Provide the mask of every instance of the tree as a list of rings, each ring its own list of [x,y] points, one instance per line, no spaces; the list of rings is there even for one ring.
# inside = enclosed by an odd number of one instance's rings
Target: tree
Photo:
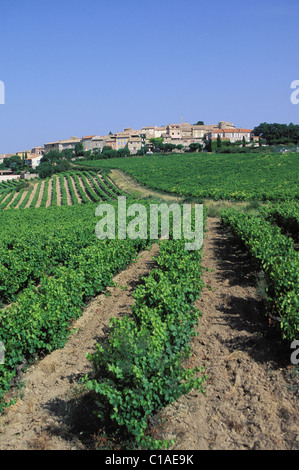
[[[167,152],[172,152],[176,147],[176,145],[171,143],[165,143],[164,146],[164,151]]]
[[[217,140],[217,148],[221,148],[222,143],[221,142],[221,138],[219,134],[218,133]]]
[[[73,158],[74,156],[74,151],[71,149],[65,149],[61,151],[60,154],[61,159],[65,159],[69,160]]]
[[[242,147],[246,147],[246,143],[245,136],[243,136],[242,141]]]
[[[258,126],[253,129],[254,135],[260,136],[263,139],[265,139],[268,145],[272,145],[292,143],[297,144],[299,141],[299,125],[295,125],[292,123],[288,124],[270,123],[263,122]]]
[[[57,173],[64,172],[69,170],[71,166],[70,162],[66,160],[59,162],[53,169],[53,174],[54,172]]]
[[[82,142],[75,144],[75,155],[78,156],[82,156],[84,155],[84,151],[83,144]]]
[[[43,162],[45,163],[40,163],[40,164],[37,168],[37,172],[42,179],[49,177],[53,176],[52,175],[55,171],[55,167],[49,162]]]
[[[165,149],[165,147],[163,143],[164,139],[161,137],[157,137],[159,138],[153,138],[149,139],[149,141],[153,146],[153,151],[156,152],[163,152]]]
[[[198,122],[193,125],[204,125],[204,121],[198,121]]]
[[[118,150],[118,153],[120,157],[126,157],[130,156],[130,152],[128,148],[129,147],[125,147],[123,148]]]
[[[200,143],[194,142],[196,143],[191,143],[189,144],[189,148],[190,152],[197,152],[202,150],[202,145]]]
[[[142,149],[137,150],[137,151],[136,155],[138,156],[142,156],[146,154],[149,150],[149,147],[146,145],[145,145],[140,148]]]
[[[113,148],[112,147],[108,145],[105,145],[104,147],[103,145],[102,152],[103,153],[107,151],[109,151]]]
[[[9,158],[5,158],[4,160],[4,164],[6,168],[10,168],[12,170],[20,171],[24,169],[26,165],[25,166],[25,161],[21,159],[18,155],[14,155]]]
[[[60,152],[57,150],[50,150],[50,151],[44,154],[40,162],[43,163],[47,162],[56,163],[60,161],[61,159],[61,152]]]

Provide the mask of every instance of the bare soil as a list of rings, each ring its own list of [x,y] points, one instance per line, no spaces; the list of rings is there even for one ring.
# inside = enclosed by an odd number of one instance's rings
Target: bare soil
[[[52,189],[53,183],[54,181],[52,177],[49,181],[48,190],[48,194],[46,203],[46,207],[50,207],[52,202]]]
[[[61,188],[60,180],[59,176],[56,176],[56,183],[57,199],[57,206],[61,206],[62,205],[62,201]]]
[[[264,295],[260,295],[257,285],[260,281],[254,267],[246,255],[239,251],[230,235],[222,231],[218,218],[209,218],[206,236],[203,249],[203,259],[205,288],[196,304],[202,313],[198,327],[198,337],[194,339],[192,365],[203,366],[208,378],[205,385],[205,394],[193,391],[165,410],[162,417],[166,421],[165,437],[178,439],[173,449],[202,450],[246,450],[250,449],[271,450],[299,450],[299,420],[298,411],[299,373],[298,366],[291,365],[290,358],[291,350],[280,340],[280,332],[276,325],[270,325],[265,313]],[[261,294],[264,289],[260,286]]]
[[[64,186],[66,191],[67,197],[67,203],[68,205],[72,205],[72,199],[70,194],[68,182],[67,178],[64,178]]]
[[[28,201],[25,207],[26,208],[30,207],[32,201],[34,197],[38,187],[38,183],[35,183],[33,189],[31,193]]]
[[[298,367],[290,364],[290,351],[281,340],[279,329],[274,325],[270,325],[265,313],[264,299],[261,282],[252,263],[237,247],[230,235],[224,232],[217,218],[209,218],[203,249],[204,280],[205,286],[196,304],[202,313],[198,322],[198,336],[193,339],[191,365],[204,367],[203,373],[209,375],[205,385],[205,393],[192,391],[155,416],[152,421],[152,432],[161,438],[176,439],[173,450],[245,450],[252,449],[275,450],[299,450],[298,399]],[[158,253],[158,246],[154,245],[150,251],[143,252],[137,261],[115,277],[118,286],[107,289],[109,295],[101,294],[87,305],[81,318],[72,326],[73,332],[64,348],[54,352],[29,368],[22,378],[25,385],[17,402],[0,417],[0,450],[26,449],[43,450],[90,450],[96,448],[101,441],[100,424],[92,413],[92,401],[80,383],[80,378],[91,371],[90,363],[85,357],[87,352],[93,352],[97,341],[109,334],[109,318],[131,313],[132,293],[140,281],[155,265],[152,257]]]
[[[35,207],[37,208],[40,207],[41,202],[43,197],[43,195],[45,188],[45,180],[43,180],[41,184],[40,190],[39,193],[37,202]]]

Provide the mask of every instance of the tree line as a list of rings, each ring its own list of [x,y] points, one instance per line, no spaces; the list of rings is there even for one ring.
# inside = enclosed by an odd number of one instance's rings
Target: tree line
[[[288,124],[270,123],[263,122],[258,126],[253,129],[254,135],[260,136],[261,138],[265,140],[268,145],[291,144],[299,144],[299,126],[292,123]]]

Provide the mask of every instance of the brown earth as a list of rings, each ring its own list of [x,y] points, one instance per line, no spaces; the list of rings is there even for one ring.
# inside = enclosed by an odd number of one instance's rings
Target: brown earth
[[[68,181],[67,178],[64,178],[64,186],[66,191],[67,197],[67,203],[69,206],[72,205],[72,200],[71,195],[69,189]]]
[[[57,199],[57,206],[61,206],[62,204],[61,186],[61,184],[59,176],[56,176],[56,183]]]
[[[37,190],[38,186],[39,183],[35,183],[33,189],[31,193],[28,201],[25,207],[25,208],[29,208]]]
[[[45,180],[43,180],[41,184],[40,190],[39,193],[37,202],[35,207],[38,208],[39,208],[42,201],[44,191],[45,187]]]
[[[277,450],[299,450],[298,405],[298,367],[290,364],[290,351],[282,342],[276,325],[269,326],[265,313],[261,279],[257,275],[250,261],[236,246],[230,235],[224,232],[216,218],[209,218],[203,249],[204,280],[205,286],[196,304],[202,313],[198,323],[198,335],[192,342],[192,366],[198,365],[206,369],[202,372],[209,376],[205,384],[205,394],[195,390],[182,397],[151,420],[154,425],[152,432],[161,438],[176,439],[173,450],[241,450],[254,449]],[[147,274],[154,265],[151,257],[159,251],[155,244],[150,251],[146,251],[125,271],[114,278],[118,285],[108,289],[109,296],[102,294],[87,305],[82,316],[73,326],[73,332],[64,348],[54,352],[29,368],[22,378],[26,385],[19,400],[0,419],[0,449],[39,449],[60,450],[94,449],[99,441],[99,423],[92,414],[90,397],[79,383],[80,378],[92,370],[85,356],[87,352],[92,352],[97,341],[109,332],[108,324],[111,317],[129,313],[133,300],[131,295],[142,276]]]
[[[265,314],[264,297],[257,291],[257,283],[263,289],[254,269],[248,258],[238,249],[230,236],[221,229],[218,218],[209,218],[208,223],[208,231],[204,242],[203,253],[204,278],[205,286],[196,304],[202,313],[198,328],[199,335],[193,342],[193,365],[204,366],[204,374],[209,375],[205,385],[205,394],[194,391],[180,398],[178,402],[168,407],[162,415],[166,422],[165,437],[170,438],[176,437],[177,441],[173,449],[188,450],[246,450],[250,449],[273,450],[299,450],[298,394],[299,390],[298,366],[293,366],[290,361],[291,350],[282,343],[279,330],[274,325],[270,326]]]
[[[52,202],[52,189],[53,183],[53,179],[52,177],[49,181],[48,190],[47,200],[46,203],[46,207],[50,207]]]

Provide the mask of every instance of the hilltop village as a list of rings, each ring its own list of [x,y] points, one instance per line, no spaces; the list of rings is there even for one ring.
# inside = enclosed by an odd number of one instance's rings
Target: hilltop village
[[[69,138],[46,143],[42,146],[37,146],[29,150],[23,150],[19,151],[14,154],[6,154],[0,155],[0,164],[3,163],[4,159],[16,155],[21,157],[29,167],[36,168],[40,163],[42,156],[50,151],[74,150],[78,144],[81,145],[84,152],[101,152],[104,147],[109,147],[114,150],[128,149],[129,155],[136,155],[141,149],[147,147],[150,151],[153,144],[153,140],[157,139],[167,144],[183,151],[196,143],[205,148],[208,142],[215,141],[219,138],[224,141],[234,142],[243,141],[248,142],[258,140],[251,129],[237,128],[232,123],[225,121],[221,121],[216,124],[211,124],[207,125],[200,121],[194,125],[187,122],[182,122],[178,124],[169,124],[165,126],[146,126],[139,129],[126,128],[121,132],[112,133],[110,131],[108,135],[92,135],[81,137],[77,137],[73,136]]]

